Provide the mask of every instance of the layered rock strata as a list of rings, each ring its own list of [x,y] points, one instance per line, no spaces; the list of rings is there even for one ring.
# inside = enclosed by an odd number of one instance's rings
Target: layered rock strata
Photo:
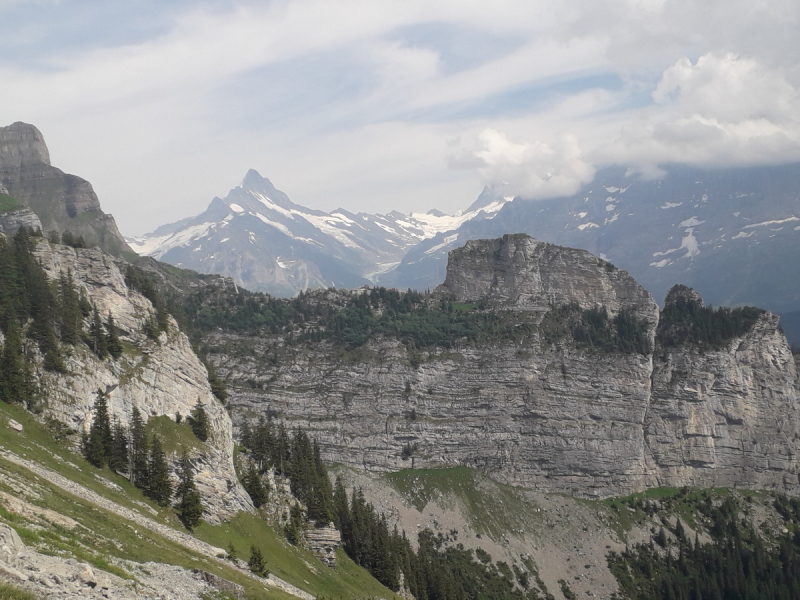
[[[70,272],[76,284],[86,290],[89,298],[104,318],[110,314],[132,349],[124,353],[120,360],[100,360],[84,346],[75,346],[66,358],[67,374],[41,371],[40,378],[45,414],[66,424],[79,432],[88,430],[93,417],[92,410],[98,389],[107,392],[110,414],[128,426],[134,406],[138,408],[146,419],[165,415],[173,421],[177,412],[187,416],[199,402],[208,414],[210,435],[205,443],[199,442],[188,452],[196,471],[196,482],[205,506],[204,518],[214,524],[243,510],[253,511],[249,497],[238,482],[233,463],[232,425],[226,410],[211,393],[206,368],[194,353],[188,340],[172,320],[168,331],[156,341],[150,340],[142,333],[145,321],[154,313],[153,305],[139,293],[127,287],[123,276],[112,257],[96,249],[76,249],[39,240],[34,253],[52,279]],[[172,456],[173,463],[180,457]]]
[[[561,304],[577,303],[582,309],[604,306],[612,317],[624,308],[646,324],[654,352],[647,354],[599,353],[580,348],[569,338],[548,344],[540,329],[521,341],[459,345],[451,350],[434,349],[413,357],[404,345],[393,339],[374,339],[352,353],[330,344],[287,345],[279,335],[258,338],[212,335],[216,363],[237,387],[230,400],[238,420],[269,414],[306,428],[318,439],[326,460],[376,470],[463,465],[481,468],[498,480],[537,489],[593,497],[628,494],[655,485],[739,485],[799,492],[796,447],[798,381],[793,357],[773,315],[766,312],[749,332],[730,341],[723,349],[701,351],[690,345],[664,350],[654,339],[659,316],[657,304],[630,276],[585,251],[555,247],[524,236],[506,236],[500,240],[475,241],[451,253],[447,279],[436,292],[462,302],[488,301],[497,310],[525,311],[542,317]]]
[[[55,230],[61,233],[67,231],[84,237],[88,245],[97,246],[115,255],[132,251],[122,237],[112,216],[103,212],[97,196],[89,182],[74,175],[67,174],[51,165],[49,151],[41,133],[34,125],[18,122],[0,128],[0,183],[9,194],[24,204],[36,214],[40,220],[43,231]]]

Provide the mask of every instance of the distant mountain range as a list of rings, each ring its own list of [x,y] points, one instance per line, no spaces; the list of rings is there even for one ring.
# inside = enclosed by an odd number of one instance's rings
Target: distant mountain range
[[[435,211],[405,215],[395,211],[387,214],[351,213],[340,208],[330,213],[303,207],[294,203],[255,170],[250,170],[241,185],[231,190],[224,199],[214,198],[203,214],[161,227],[149,235],[126,239],[134,250],[177,266],[205,273],[219,273],[232,277],[238,284],[255,291],[265,291],[278,296],[292,296],[305,289],[333,286],[351,288],[379,281],[382,275],[396,267],[411,248],[444,232],[454,231],[466,223],[494,218],[509,199],[486,193],[463,214],[451,216]]]
[[[246,288],[288,297],[308,288],[334,286],[352,287],[370,283],[417,289],[431,288],[444,280],[448,252],[471,239],[497,237],[508,232],[523,232],[550,243],[586,249],[629,271],[660,301],[675,282],[695,287],[711,305],[754,304],[781,313],[800,310],[800,170],[800,163],[781,166],[709,170],[670,166],[664,179],[649,181],[627,176],[622,168],[601,168],[593,182],[572,196],[535,202],[503,195],[503,189],[485,189],[476,202],[460,214],[451,216],[435,211],[420,213],[354,214],[342,209],[327,213],[297,205],[254,170],[224,199],[215,198],[203,214],[158,228],[154,233],[126,241],[137,251],[184,268],[227,275]]]

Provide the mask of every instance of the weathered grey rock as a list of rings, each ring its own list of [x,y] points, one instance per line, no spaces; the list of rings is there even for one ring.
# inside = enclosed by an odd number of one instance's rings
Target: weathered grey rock
[[[351,354],[329,343],[285,345],[279,335],[257,338],[215,334],[210,345],[227,349],[211,357],[236,386],[229,401],[237,421],[269,413],[306,428],[317,438],[326,460],[376,471],[463,465],[480,468],[497,480],[531,488],[592,497],[627,494],[654,485],[738,485],[753,487],[776,487],[794,493],[799,492],[796,447],[798,381],[794,361],[785,338],[777,330],[777,318],[766,312],[753,329],[720,351],[700,353],[691,346],[648,354],[597,353],[579,349],[570,339],[548,345],[537,332],[517,343],[463,344],[413,355],[397,340],[376,339]],[[507,236],[502,239],[472,242],[451,254],[446,282],[436,291],[469,302],[487,299],[499,308],[545,314],[549,307],[574,302],[585,308],[604,305],[612,316],[625,308],[648,324],[648,336],[654,342],[659,312],[651,296],[628,275],[587,252],[551,246],[523,236]],[[277,364],[262,357],[278,356]]]
[[[498,239],[468,241],[465,246],[449,252],[446,280],[436,291],[452,295],[461,302],[472,302],[488,299],[504,307],[513,307],[521,310],[546,311],[564,304],[575,303],[584,309],[604,306],[613,317],[623,308],[633,311],[636,316],[654,327],[658,319],[658,307],[651,295],[626,272],[584,250],[563,247],[538,241],[524,234],[511,234]]]
[[[240,585],[208,572],[198,569],[194,569],[193,572],[210,587],[220,592],[232,595],[237,600],[246,600],[247,596],[246,591],[243,586]]]
[[[8,426],[16,431],[23,431],[23,426],[18,422],[12,419],[8,419]]]
[[[337,567],[336,551],[341,544],[341,535],[332,522],[326,526],[309,528],[304,533],[307,545],[319,560],[332,569]]]
[[[767,313],[761,316],[751,331],[732,340],[722,349],[701,351],[690,346],[660,350],[654,359],[653,392],[645,423],[645,440],[657,468],[652,484],[673,485],[770,488],[798,492],[798,379],[794,360],[784,335],[778,331],[778,316]]]
[[[188,454],[196,470],[195,479],[205,507],[204,519],[212,523],[233,516],[240,510],[253,511],[252,503],[236,477],[233,461],[232,425],[225,408],[211,393],[206,368],[194,353],[188,340],[173,320],[168,333],[162,333],[157,343],[143,335],[143,324],[155,312],[150,302],[140,294],[127,288],[122,274],[112,257],[96,249],[76,249],[39,240],[34,253],[49,276],[54,279],[70,271],[76,284],[86,290],[89,298],[103,316],[113,315],[115,323],[142,353],[126,354],[118,361],[100,360],[84,346],[76,346],[65,360],[68,372],[63,374],[42,371],[40,382],[46,391],[45,413],[79,431],[87,431],[91,424],[93,404],[99,389],[107,393],[110,414],[128,426],[134,406],[147,418],[165,415],[174,420],[176,412],[187,416],[199,402],[205,407],[210,423],[210,438]],[[179,456],[171,456],[173,469]]]
[[[23,226],[32,229],[37,229],[41,230],[42,227],[41,222],[34,212],[26,208],[11,210],[4,212],[0,212],[0,234],[13,235]]]
[[[18,122],[0,128],[0,181],[9,194],[24,204],[38,216],[43,231],[55,230],[61,233],[68,231],[83,236],[89,245],[96,245],[116,255],[125,252],[132,252],[120,233],[112,216],[102,212],[98,198],[90,183],[79,177],[67,174],[51,165],[49,153],[42,134],[34,125]]]

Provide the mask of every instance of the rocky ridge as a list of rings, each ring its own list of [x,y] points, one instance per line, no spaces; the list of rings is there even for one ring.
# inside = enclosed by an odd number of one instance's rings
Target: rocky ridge
[[[436,292],[466,303],[485,298],[495,309],[544,316],[561,303],[577,302],[582,308],[605,306],[611,317],[624,308],[646,323],[653,350],[646,354],[590,351],[566,338],[551,344],[540,329],[524,340],[428,349],[412,360],[411,351],[396,339],[376,338],[351,353],[328,342],[296,346],[286,344],[282,334],[256,338],[217,333],[210,336],[214,361],[236,387],[229,400],[237,420],[269,413],[306,428],[318,439],[326,460],[369,470],[390,471],[413,467],[468,466],[481,468],[498,480],[534,489],[592,497],[623,495],[660,485],[744,486],[798,492],[797,436],[799,387],[795,363],[775,316],[765,312],[748,332],[732,339],[721,348],[700,350],[689,344],[667,350],[658,346],[655,336],[659,315],[655,301],[631,276],[587,252],[543,244],[525,236],[505,236],[500,240],[480,240],[450,253],[447,280]]]
[[[124,332],[123,339],[135,349],[125,353],[119,361],[100,360],[85,347],[77,346],[66,359],[67,374],[41,371],[39,382],[46,402],[43,407],[45,415],[54,418],[81,433],[91,425],[93,404],[98,390],[107,392],[110,415],[128,426],[135,405],[146,419],[165,415],[173,421],[177,412],[187,416],[199,402],[203,405],[209,417],[210,433],[208,440],[189,450],[189,455],[196,469],[196,483],[205,504],[204,518],[214,524],[243,510],[253,511],[252,503],[237,479],[233,463],[232,425],[226,410],[211,392],[205,367],[194,353],[188,340],[172,319],[168,333],[162,333],[158,341],[149,340],[143,333],[144,323],[155,311],[149,300],[126,286],[124,278],[113,258],[97,249],[76,249],[39,239],[34,253],[50,278],[56,279],[63,273],[71,272],[76,284],[83,288],[101,315],[112,315],[118,328]]]
[[[6,192],[34,212],[40,221],[42,230],[46,232],[55,230],[61,233],[67,231],[84,237],[87,245],[98,246],[115,256],[125,252],[133,253],[120,233],[112,216],[102,212],[97,196],[90,183],[79,177],[65,173],[51,165],[49,152],[42,134],[35,126],[19,122],[0,128],[0,183]]]

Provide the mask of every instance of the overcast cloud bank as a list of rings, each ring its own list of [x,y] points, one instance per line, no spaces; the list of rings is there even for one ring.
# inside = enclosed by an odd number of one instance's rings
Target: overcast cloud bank
[[[311,207],[377,211],[440,209],[453,212],[471,203],[483,184],[507,184],[513,193],[532,198],[569,194],[591,178],[598,165],[620,164],[651,177],[672,161],[702,166],[768,164],[800,160],[800,35],[798,3],[789,1],[691,2],[687,0],[572,1],[424,2],[290,0],[277,2],[171,3],[144,2],[125,7],[84,2],[0,2],[0,16],[9,26],[0,47],[0,121],[31,121],[44,132],[56,165],[90,179],[125,233],[138,233],[202,210],[212,195],[223,195],[250,167],[259,169],[298,202]]]

